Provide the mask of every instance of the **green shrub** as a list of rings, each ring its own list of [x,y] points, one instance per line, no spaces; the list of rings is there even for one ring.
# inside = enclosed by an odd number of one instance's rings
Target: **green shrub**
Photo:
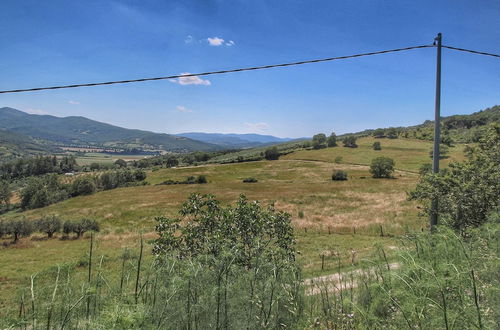
[[[346,172],[341,170],[336,170],[332,175],[332,180],[335,181],[341,181],[348,180],[348,176]]]
[[[244,181],[242,182],[247,183],[254,183],[259,181],[257,179],[252,177],[249,177],[242,180]]]
[[[197,183],[200,184],[204,184],[208,182],[206,176],[204,175],[199,175],[196,180]]]
[[[335,156],[334,162],[337,163],[341,163],[343,159],[343,157],[341,156],[337,156],[336,158]]]
[[[378,150],[376,151],[381,150],[382,150],[381,145],[381,143],[377,141],[378,142],[374,142],[372,148],[373,146],[373,150]]]
[[[391,178],[394,171],[394,169],[395,163],[393,159],[386,157],[378,157],[374,159],[371,161],[370,172],[372,174],[374,178]]]
[[[73,182],[71,188],[72,186],[72,195],[74,196],[85,195],[93,194],[97,189],[94,178],[87,175],[81,175],[83,176],[78,176]]]

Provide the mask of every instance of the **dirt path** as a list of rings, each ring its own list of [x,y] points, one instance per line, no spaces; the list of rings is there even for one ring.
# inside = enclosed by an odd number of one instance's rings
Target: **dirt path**
[[[341,290],[345,290],[355,288],[357,285],[356,278],[360,275],[364,273],[369,272],[373,274],[375,273],[375,266],[367,269],[357,269],[350,271],[341,273],[337,273],[311,278],[304,280],[304,283],[307,287],[305,292],[307,296],[320,294],[320,293],[325,291],[330,292],[336,292]],[[400,267],[400,263],[389,263],[389,269],[394,270]],[[382,267],[386,267],[385,265]]]

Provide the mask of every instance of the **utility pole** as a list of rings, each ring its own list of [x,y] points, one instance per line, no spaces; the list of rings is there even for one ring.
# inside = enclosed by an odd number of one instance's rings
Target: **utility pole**
[[[436,77],[435,111],[434,132],[433,161],[433,173],[435,174],[439,173],[439,158],[440,152],[439,148],[440,144],[440,112],[441,90],[441,61],[442,39],[442,34],[438,33],[437,37],[435,39],[435,45],[437,45]],[[431,231],[438,222],[438,201],[436,197],[432,202],[431,208],[430,221],[430,225]]]

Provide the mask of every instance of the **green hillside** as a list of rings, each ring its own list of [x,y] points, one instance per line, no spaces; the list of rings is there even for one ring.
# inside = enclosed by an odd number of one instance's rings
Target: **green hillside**
[[[0,161],[4,161],[16,158],[37,154],[44,154],[56,152],[60,150],[46,141],[36,140],[26,135],[0,129]]]
[[[33,137],[47,140],[62,144],[93,145],[101,145],[121,147],[125,148],[140,147],[156,148],[171,151],[193,151],[198,150],[202,151],[215,150],[221,148],[217,146],[183,137],[179,137],[161,133],[156,133],[133,129],[127,129],[96,121],[83,117],[75,116],[62,118],[48,115],[40,115],[28,114],[15,109],[5,107],[0,109],[0,128]]]

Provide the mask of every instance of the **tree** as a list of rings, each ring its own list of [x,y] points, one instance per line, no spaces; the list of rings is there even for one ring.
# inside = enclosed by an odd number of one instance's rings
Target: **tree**
[[[48,238],[52,238],[54,233],[58,232],[61,230],[62,226],[62,222],[60,218],[58,216],[54,215],[48,215],[38,219],[35,223],[35,228],[39,231],[47,234]]]
[[[398,136],[397,130],[394,128],[388,128],[386,134],[387,138],[392,139],[396,139]]]
[[[77,239],[81,237],[85,232],[91,231],[100,232],[100,226],[94,219],[84,218],[77,221],[71,221],[69,220],[64,223],[63,228],[63,233],[68,236],[72,232],[76,234]]]
[[[372,160],[370,168],[370,173],[372,173],[373,177],[376,178],[389,178],[391,177],[394,170],[395,163],[393,159],[386,157],[377,157]]]
[[[96,186],[95,182],[93,178],[87,175],[83,175],[85,176],[79,176],[73,181],[72,186],[72,195],[75,196],[84,195],[88,195],[94,193],[96,190]]]
[[[275,210],[273,206],[264,209],[258,202],[250,202],[242,194],[235,206],[222,207],[213,195],[206,195],[192,194],[182,207],[180,212],[181,218],[175,219],[160,217],[156,218],[157,224],[156,228],[159,238],[154,241],[153,253],[158,256],[169,254],[181,259],[195,257],[199,255],[210,255],[216,257],[224,251],[230,251],[237,264],[246,268],[252,268],[256,258],[279,260],[283,262],[293,262],[295,258],[295,242],[290,214]]]
[[[352,135],[350,135],[345,137],[344,137],[342,141],[345,148],[346,147],[353,148],[357,148],[358,146],[356,143],[356,137]]]
[[[121,168],[127,167],[127,163],[126,161],[122,159],[117,159],[119,160],[116,160],[114,164],[118,167]]]
[[[329,137],[328,136],[327,143],[328,147],[336,147],[337,145],[337,138],[335,133],[333,131]]]
[[[166,163],[167,167],[172,168],[170,167],[175,167],[179,165],[179,161],[178,161],[177,157],[173,156],[169,156],[166,160]]]
[[[5,230],[7,234],[10,234],[13,238],[13,242],[17,242],[20,237],[22,237],[29,236],[33,231],[33,227],[32,223],[25,218],[20,218],[22,219],[13,219],[6,222]]]
[[[327,140],[326,135],[322,133],[320,133],[313,136],[312,143],[313,148],[316,149],[326,148],[327,144],[326,145]]]
[[[377,150],[378,151],[382,149],[381,147],[381,143],[377,141],[375,143],[374,141],[372,148],[373,146],[373,150]]]
[[[279,159],[280,155],[280,153],[277,147],[269,147],[271,148],[267,148],[264,153],[264,156],[266,160],[275,160]]]
[[[372,135],[376,138],[381,138],[385,137],[385,133],[384,129],[380,128],[377,128],[377,129],[373,131]]]
[[[5,205],[8,207],[10,204],[10,200],[12,196],[12,193],[9,182],[5,180],[0,180],[0,205],[4,204]]]
[[[448,225],[465,236],[470,228],[477,227],[486,222],[492,215],[500,209],[500,186],[499,182],[500,172],[500,126],[490,126],[472,152],[471,157],[464,162],[451,163],[448,169],[442,170],[438,174],[428,173],[421,178],[414,191],[410,192],[410,199],[421,201],[427,214],[432,213],[431,201],[438,200],[440,222]]]

